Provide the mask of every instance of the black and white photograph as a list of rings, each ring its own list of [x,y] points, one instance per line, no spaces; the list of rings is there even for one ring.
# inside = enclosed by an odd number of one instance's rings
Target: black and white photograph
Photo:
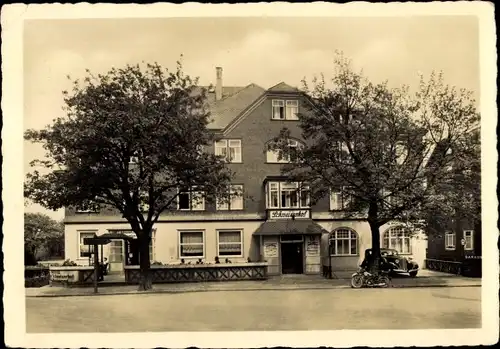
[[[8,5],[2,8],[3,142],[3,175],[6,336],[9,345],[40,347],[266,347],[467,345],[496,343],[499,335],[498,299],[500,231],[497,226],[496,67],[494,5],[482,2],[373,4],[356,2],[343,5],[322,3],[198,4]]]

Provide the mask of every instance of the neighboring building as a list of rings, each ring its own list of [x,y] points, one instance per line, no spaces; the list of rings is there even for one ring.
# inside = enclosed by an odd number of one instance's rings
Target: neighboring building
[[[469,215],[464,215],[464,210],[469,210],[470,205],[463,204],[456,208],[457,215],[444,219],[429,221],[428,241],[429,242],[426,254],[426,267],[430,269],[470,276],[481,276],[482,238],[481,220],[472,218],[480,216],[480,212],[473,213]],[[476,168],[471,169],[476,175],[478,188],[480,188],[480,163],[478,163]],[[480,133],[479,126],[471,131],[474,136],[479,137]],[[479,195],[480,189],[477,192],[471,191],[471,195]],[[451,166],[449,170],[454,170]],[[479,207],[475,210],[479,211]]]
[[[323,266],[330,265],[334,271],[350,271],[356,269],[364,257],[364,250],[371,247],[371,235],[368,223],[360,219],[344,219],[341,196],[335,193],[310,208],[308,187],[299,183],[287,183],[280,170],[284,160],[278,160],[278,155],[268,149],[268,145],[285,125],[292,132],[291,147],[301,145],[300,131],[296,115],[297,111],[306,112],[304,106],[308,103],[302,92],[282,82],[266,90],[254,84],[243,87],[226,87],[222,85],[222,69],[217,68],[217,82],[214,90],[209,93],[209,100],[213,121],[209,127],[223,138],[213,145],[215,153],[227,156],[230,168],[236,173],[231,190],[242,190],[243,195],[236,197],[228,204],[209,205],[202,202],[193,204],[192,199],[195,192],[181,194],[178,199],[178,211],[164,213],[155,225],[151,248],[151,260],[166,263],[180,263],[181,259],[194,262],[200,258],[207,262],[213,262],[217,255],[222,262],[227,258],[233,262],[256,261],[268,261],[270,275],[289,273],[321,274]],[[77,211],[67,207],[65,221],[65,245],[66,257],[80,264],[88,263],[89,248],[83,244],[83,238],[120,231],[130,235],[130,226],[115,211],[108,209],[97,213]],[[400,253],[412,256],[421,266],[425,258],[426,240],[408,234],[400,225],[388,224],[381,228],[381,246],[397,249]],[[121,271],[131,252],[132,262],[137,261],[135,243],[126,244],[121,240],[114,240],[103,249],[104,255],[109,259],[111,271]],[[330,246],[330,262],[327,255]]]

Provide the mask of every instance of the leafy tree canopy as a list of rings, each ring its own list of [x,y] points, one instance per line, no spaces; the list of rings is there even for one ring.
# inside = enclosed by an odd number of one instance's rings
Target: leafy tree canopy
[[[329,81],[323,76],[313,79],[312,84],[304,83],[304,89],[310,103],[299,115],[300,125],[305,146],[297,148],[288,147],[289,130],[285,127],[275,141],[275,147],[285,156],[292,156],[297,160],[283,168],[284,173],[294,180],[310,182],[312,202],[329,195],[331,189],[342,192],[347,205],[345,209],[349,215],[362,215],[370,222],[374,251],[379,249],[379,227],[391,220],[419,223],[432,209],[449,204],[442,187],[444,183],[457,189],[458,182],[464,187],[473,179],[455,174],[470,171],[477,172],[478,138],[469,136],[480,120],[470,92],[445,85],[441,74],[432,74],[427,82],[423,77],[416,93],[411,93],[409,87],[389,88],[387,83],[374,84],[366,79],[362,73],[354,72],[348,60],[339,54],[335,61],[335,72]],[[452,163],[456,171],[449,171]]]
[[[162,213],[176,208],[178,189],[203,192],[209,202],[225,191],[232,175],[221,158],[206,150],[214,142],[213,134],[207,128],[210,115],[206,105],[205,90],[197,85],[198,81],[184,74],[180,62],[174,72],[164,69],[155,63],[144,66],[136,65],[118,69],[113,68],[105,74],[94,75],[89,70],[83,81],[75,80],[72,91],[63,91],[66,116],[56,119],[52,124],[41,130],[28,130],[25,134],[26,140],[42,144],[47,153],[45,159],[32,161],[32,166],[42,166],[50,170],[46,175],[36,170],[29,174],[25,186],[25,196],[49,209],[56,209],[67,206],[108,206],[118,210],[129,223],[141,242],[141,266],[145,271],[149,266],[148,246],[152,227]]]
[[[52,219],[47,215],[39,213],[24,213],[24,239],[25,253],[29,253],[35,258],[40,249],[45,248],[49,249],[51,245],[58,243],[63,238],[64,232],[64,228],[63,224]]]

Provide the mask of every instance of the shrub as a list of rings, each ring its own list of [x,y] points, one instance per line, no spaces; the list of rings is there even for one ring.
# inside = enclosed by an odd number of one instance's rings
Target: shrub
[[[68,259],[64,261],[62,265],[63,266],[77,266],[78,264],[76,262],[72,261],[69,259]]]

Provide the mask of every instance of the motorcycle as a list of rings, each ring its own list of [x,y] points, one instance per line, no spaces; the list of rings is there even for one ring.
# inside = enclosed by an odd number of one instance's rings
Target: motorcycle
[[[379,274],[373,274],[369,272],[364,268],[360,267],[356,273],[352,274],[351,279],[351,288],[376,287],[381,287],[385,288],[389,286],[390,283],[390,279],[388,271],[380,271]]]

